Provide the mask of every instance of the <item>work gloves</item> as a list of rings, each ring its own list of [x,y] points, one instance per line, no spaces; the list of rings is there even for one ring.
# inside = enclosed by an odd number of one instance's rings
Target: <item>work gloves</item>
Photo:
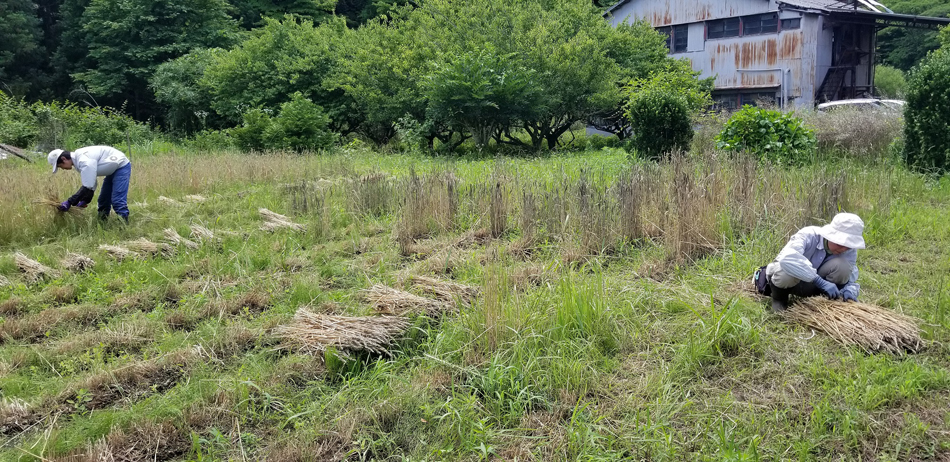
[[[70,208],[71,204],[68,200],[63,202],[57,207],[59,211],[63,212],[67,212]]]
[[[841,295],[845,301],[852,301],[857,302],[857,296],[856,292],[852,287],[848,286],[841,290]]]
[[[811,282],[830,299],[836,299],[841,297],[842,293],[835,284],[830,282],[819,276],[815,276],[817,277]]]
[[[76,204],[76,207],[83,208],[85,208],[88,204],[88,202],[86,201],[81,201]]]

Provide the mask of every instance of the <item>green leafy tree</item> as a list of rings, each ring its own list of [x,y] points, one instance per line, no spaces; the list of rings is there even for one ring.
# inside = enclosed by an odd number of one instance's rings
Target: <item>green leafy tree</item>
[[[228,45],[233,39],[234,24],[226,14],[227,4],[222,0],[195,0],[187,2],[170,2],[159,0],[130,0],[119,2],[108,0],[91,0],[82,15],[83,23],[82,29],[88,41],[89,67],[73,75],[76,80],[86,85],[91,94],[106,96],[108,102],[121,103],[130,101],[135,117],[141,120],[153,114],[153,97],[147,85],[159,64],[186,54],[194,49]]]
[[[231,123],[240,121],[249,108],[259,107],[276,111],[296,93],[300,93],[326,109],[331,118],[334,131],[347,133],[360,123],[359,112],[352,107],[352,102],[341,89],[327,89],[324,84],[326,77],[333,72],[344,55],[340,48],[345,25],[340,19],[315,27],[312,21],[287,16],[281,21],[270,19],[248,39],[229,51],[215,54],[198,83],[212,95],[211,109]]]
[[[249,30],[259,27],[265,24],[266,19],[275,19],[279,20],[288,15],[304,19],[314,23],[319,23],[329,19],[333,14],[336,4],[336,0],[229,0],[233,8],[232,13],[239,22],[242,28]]]
[[[950,47],[944,47],[932,53],[917,67],[912,70],[909,79],[905,110],[905,152],[907,163],[923,171],[946,172],[950,169]]]
[[[207,68],[213,61],[216,54],[226,53],[221,49],[201,49],[159,65],[150,81],[150,85],[155,95],[157,102],[163,106],[163,113],[167,127],[174,132],[188,134],[208,128],[223,128],[222,118],[211,111],[212,99],[210,89],[199,84]]]
[[[8,90],[12,89],[16,94],[24,95],[31,90],[32,83],[37,77],[37,73],[42,66],[42,57],[46,52],[41,42],[42,38],[42,32],[40,28],[40,21],[36,14],[34,2],[27,0],[6,0],[0,3],[0,81]]]
[[[535,80],[536,74],[519,64],[517,55],[500,56],[494,49],[489,47],[476,52],[466,53],[438,68],[427,79],[425,93],[429,103],[429,117],[471,133],[477,146],[483,149],[496,134],[510,130],[517,121],[530,119],[541,98],[540,92]]]
[[[716,138],[718,149],[752,154],[762,160],[767,160],[781,164],[802,164],[812,159],[817,143],[814,131],[806,127],[802,120],[789,113],[746,106],[733,114],[722,131]]]
[[[878,55],[881,63],[894,67],[906,72],[926,57],[928,53],[938,48],[940,44],[935,31],[930,30],[894,27],[887,27],[880,32],[878,38]],[[950,0],[891,0],[884,3],[896,13],[946,18],[950,14]]]
[[[876,93],[880,96],[887,98],[901,98],[906,92],[907,88],[907,84],[904,73],[899,69],[884,65],[879,65],[875,67],[875,78],[874,80]]]
[[[271,139],[275,146],[300,152],[308,150],[324,149],[332,146],[336,139],[336,135],[329,130],[329,118],[324,112],[322,108],[311,101],[298,92],[293,95],[291,100],[281,105],[281,109],[266,137]]]

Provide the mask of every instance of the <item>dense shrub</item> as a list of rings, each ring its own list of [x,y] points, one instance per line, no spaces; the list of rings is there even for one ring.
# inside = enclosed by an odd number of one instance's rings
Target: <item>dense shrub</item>
[[[631,147],[645,157],[656,158],[675,150],[684,150],[688,148],[693,133],[688,102],[676,93],[651,89],[632,94],[626,108],[626,115],[631,124],[632,136],[630,140]]]
[[[906,94],[907,84],[903,71],[896,68],[884,65],[878,65],[875,69],[875,77],[874,81],[876,94],[884,98],[902,98]]]
[[[30,110],[29,106],[20,100],[8,96],[4,93],[0,91],[0,143],[8,144],[21,147],[25,147],[31,144],[38,133],[35,122],[35,118]]]
[[[911,73],[905,111],[905,152],[907,163],[919,169],[940,172],[946,172],[950,167],[950,50],[945,48],[931,54],[917,67]]]
[[[812,158],[816,147],[816,138],[814,132],[806,127],[802,120],[789,113],[784,113],[774,110],[762,109],[750,106],[746,106],[732,116],[721,133],[716,137],[717,147],[725,150],[750,153],[762,160],[768,160],[780,163],[801,164]]]
[[[321,107],[315,104],[298,92],[294,94],[291,101],[282,104],[280,112],[277,117],[272,117],[269,109],[254,109],[246,112],[243,117],[243,125],[232,130],[237,146],[244,150],[257,151],[284,149],[299,151],[322,149],[329,147],[336,141],[336,135],[328,129],[329,119]]]
[[[44,150],[53,147],[63,147],[72,149],[86,145],[116,145],[128,142],[141,142],[153,139],[158,135],[149,126],[135,121],[130,117],[116,110],[106,107],[82,107],[74,103],[36,103],[29,105],[0,92],[0,142],[22,147],[37,147]]]

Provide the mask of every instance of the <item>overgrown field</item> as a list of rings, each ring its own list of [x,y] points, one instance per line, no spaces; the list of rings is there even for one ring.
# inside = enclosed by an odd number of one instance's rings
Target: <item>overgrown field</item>
[[[950,451],[950,182],[910,173],[897,165],[829,160],[813,167],[779,168],[711,153],[676,157],[660,164],[629,160],[624,152],[607,150],[532,159],[456,160],[345,149],[322,156],[208,154],[132,156],[131,225],[96,223],[94,210],[62,216],[32,201],[72,193],[79,181],[70,171],[50,176],[47,165],[0,164],[0,422],[1,460],[949,460]],[[916,355],[871,354],[837,344],[827,336],[778,319],[749,290],[752,269],[771,260],[791,233],[805,224],[824,223],[840,209],[863,216],[869,249],[859,252],[861,299],[918,318],[929,346]],[[346,325],[368,328],[356,338],[337,331],[338,346],[324,350],[305,339],[306,325],[293,324],[299,309],[303,320],[341,320],[330,316],[365,317]],[[392,326],[397,340],[368,352],[358,349]],[[20,271],[24,257],[47,266]],[[287,216],[281,222],[260,208]]]

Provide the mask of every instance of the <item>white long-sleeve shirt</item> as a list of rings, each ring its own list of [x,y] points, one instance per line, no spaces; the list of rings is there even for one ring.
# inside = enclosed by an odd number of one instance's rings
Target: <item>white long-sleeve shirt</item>
[[[809,226],[799,230],[789,241],[778,255],[775,260],[785,272],[799,280],[810,282],[818,276],[817,270],[829,257],[844,258],[852,265],[851,275],[845,288],[850,287],[856,295],[860,291],[860,286],[857,282],[859,274],[856,263],[857,249],[850,249],[836,256],[826,252],[822,236],[818,232],[820,228],[815,226]]]
[[[119,150],[109,146],[88,146],[73,151],[71,155],[74,167],[80,175],[82,186],[92,190],[96,189],[97,181],[97,177],[110,175],[130,162],[128,158]]]

